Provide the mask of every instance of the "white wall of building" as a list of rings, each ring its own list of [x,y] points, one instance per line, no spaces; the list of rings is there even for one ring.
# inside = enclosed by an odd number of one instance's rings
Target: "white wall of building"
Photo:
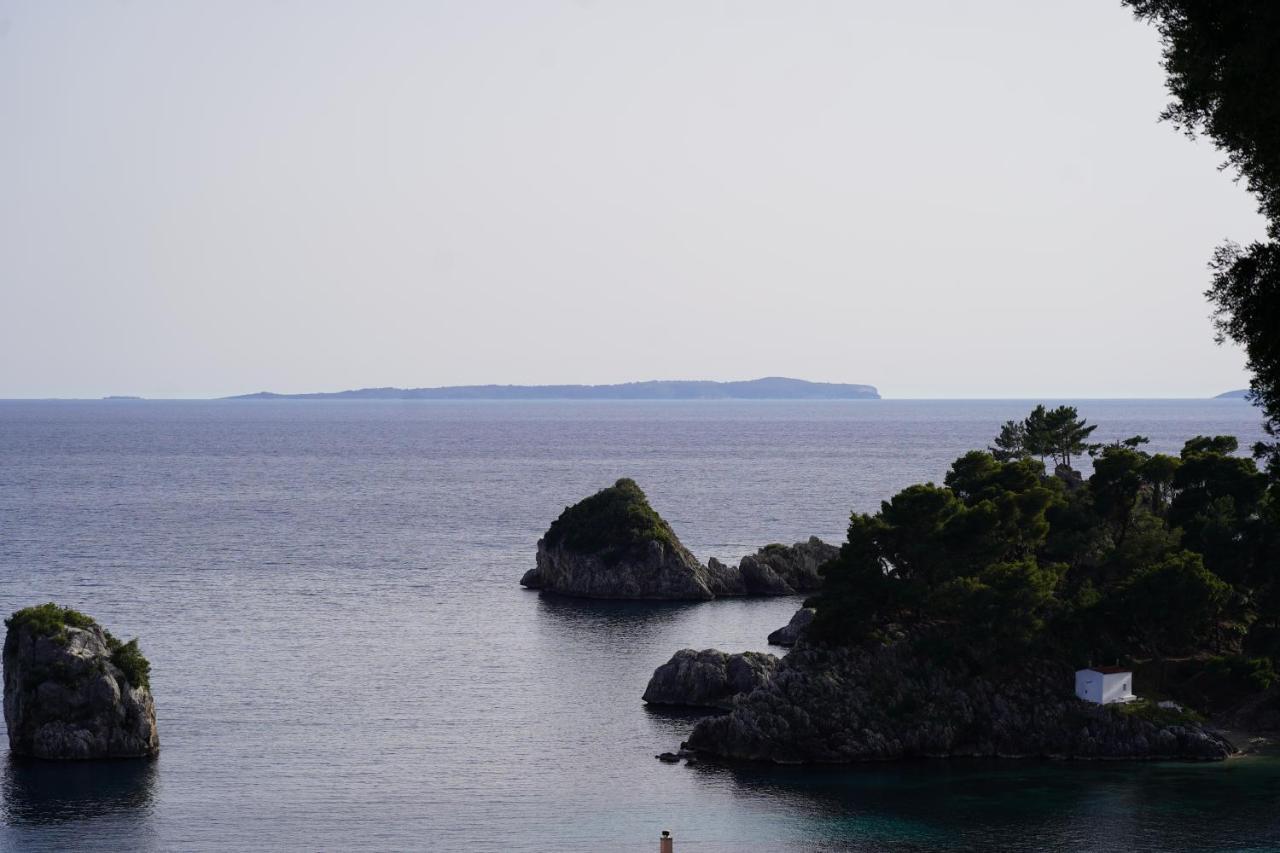
[[[1132,689],[1133,676],[1131,672],[1103,673],[1090,669],[1076,671],[1075,684],[1075,692],[1078,698],[1099,704],[1105,704],[1128,701],[1135,698]]]

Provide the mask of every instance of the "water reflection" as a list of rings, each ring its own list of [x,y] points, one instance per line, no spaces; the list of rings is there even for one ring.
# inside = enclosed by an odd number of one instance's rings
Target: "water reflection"
[[[776,767],[771,765],[698,763],[687,768],[701,783],[718,788],[727,785],[753,808],[783,809],[792,820],[803,821],[823,849],[894,849],[1109,850],[1218,850],[1227,847],[1278,849],[1280,832],[1280,759],[1258,758],[1211,764],[1094,763],[980,760],[906,762],[838,767]]]
[[[14,826],[55,824],[92,818],[123,812],[150,813],[157,785],[158,760],[137,760],[54,762],[19,758],[9,755],[5,760],[0,785],[0,816],[6,824]]]
[[[544,592],[538,594],[538,614],[548,625],[549,630],[560,634],[560,641],[567,640],[565,634],[576,636],[590,635],[593,640],[625,641],[630,638],[657,633],[660,628],[678,622],[707,602],[632,601],[573,598]]]

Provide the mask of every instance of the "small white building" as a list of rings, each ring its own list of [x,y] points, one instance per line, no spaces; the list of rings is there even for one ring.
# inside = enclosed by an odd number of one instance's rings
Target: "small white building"
[[[1132,691],[1132,671],[1124,667],[1113,666],[1111,667],[1093,667],[1077,671],[1075,677],[1075,693],[1079,699],[1099,704],[1121,703],[1133,701],[1137,698]]]

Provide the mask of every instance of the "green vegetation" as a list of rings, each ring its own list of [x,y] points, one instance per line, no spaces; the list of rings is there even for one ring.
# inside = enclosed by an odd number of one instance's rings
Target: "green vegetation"
[[[565,510],[551,525],[544,538],[548,546],[558,545],[577,552],[607,552],[620,550],[655,539],[668,547],[676,547],[678,541],[672,529],[650,505],[644,493],[632,479],[622,478],[610,487],[602,490]]]
[[[1145,452],[1143,436],[1086,448],[1095,456],[1093,475],[1086,481],[1067,469],[1051,477],[1038,457],[1042,448],[1059,463],[1077,453],[1092,429],[1068,407],[1050,412],[1039,406],[1026,421],[1005,423],[993,452],[973,451],[955,461],[942,486],[931,483],[909,487],[882,504],[876,514],[854,514],[839,558],[824,567],[825,589],[809,602],[819,609],[812,630],[815,639],[847,644],[926,634],[939,653],[963,658],[977,668],[1046,656],[1079,666],[1091,661],[1187,659],[1185,677],[1232,662],[1233,683],[1247,680],[1254,692],[1270,686],[1280,646],[1280,486],[1269,485],[1252,460],[1238,456],[1235,438],[1200,436],[1187,441],[1179,457]],[[1050,440],[1026,440],[1046,423],[1059,423]]]
[[[989,450],[998,461],[1012,461],[1018,459],[1037,457],[1043,461],[1048,456],[1055,464],[1070,467],[1072,458],[1097,449],[1098,445],[1091,445],[1086,441],[1096,428],[1080,418],[1074,407],[1064,405],[1050,411],[1040,404],[1021,422],[1009,421],[1004,424]]]
[[[127,680],[132,686],[149,688],[150,663],[141,653],[137,638],[122,643],[108,633],[108,645],[111,650],[111,659],[113,664],[123,672]]]
[[[12,629],[28,629],[37,635],[54,637],[65,644],[67,636],[65,628],[70,627],[86,629],[98,626],[97,622],[89,616],[73,609],[50,603],[30,607],[17,611],[5,620],[6,627]]]
[[[1110,706],[1113,712],[1125,716],[1136,717],[1161,726],[1178,725],[1204,722],[1204,717],[1195,711],[1185,708],[1160,707],[1157,702],[1146,699],[1139,700]]]
[[[1276,440],[1255,445],[1255,455],[1265,460],[1271,477],[1280,480],[1280,335],[1275,334],[1280,325],[1280,85],[1280,5],[1268,0],[1232,0],[1223,3],[1200,0],[1123,0],[1139,18],[1156,24],[1163,42],[1163,62],[1172,101],[1161,117],[1189,135],[1200,133],[1211,139],[1258,200],[1260,212],[1268,219],[1268,238],[1245,247],[1229,242],[1214,252],[1212,283],[1206,294],[1215,305],[1218,341],[1231,340],[1244,348],[1252,374],[1251,397],[1264,410],[1267,433]]]
[[[85,629],[100,628],[103,632],[112,663],[121,670],[130,684],[136,687],[149,687],[150,664],[141,652],[136,638],[124,643],[103,628],[91,617],[79,611],[50,602],[17,611],[4,621],[9,630],[27,629],[40,636],[48,636],[65,645],[68,640],[67,627]]]

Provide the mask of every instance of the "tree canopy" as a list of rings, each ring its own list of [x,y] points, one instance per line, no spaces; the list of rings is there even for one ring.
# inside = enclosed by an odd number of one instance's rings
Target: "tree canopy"
[[[920,628],[940,630],[950,638],[948,648],[976,663],[1040,653],[1080,663],[1118,658],[1161,657],[1203,653],[1266,656],[1270,667],[1280,633],[1275,602],[1280,601],[1280,546],[1276,534],[1277,500],[1253,460],[1236,455],[1239,443],[1231,436],[1193,436],[1178,456],[1147,452],[1143,435],[1096,446],[1092,476],[1078,486],[1062,467],[1052,476],[1025,444],[1014,452],[1006,438],[1021,426],[1029,434],[1052,413],[1039,406],[1024,423],[1006,422],[992,452],[973,451],[955,460],[942,485],[912,485],[881,504],[879,512],[853,514],[840,556],[824,568],[825,587],[810,603],[817,607],[813,638],[838,644],[885,641]],[[1071,408],[1055,421],[1076,447],[1091,431]]]
[[[1280,479],[1280,318],[1280,176],[1280,5],[1268,0],[1123,0],[1140,19],[1155,23],[1163,42],[1163,63],[1172,100],[1161,116],[1189,135],[1203,134],[1212,140],[1259,201],[1259,211],[1268,219],[1268,239],[1243,247],[1230,241],[1216,250],[1210,265],[1214,274],[1206,295],[1214,304],[1218,342],[1230,340],[1244,347],[1252,377],[1251,397],[1264,410],[1266,431],[1275,441],[1256,444],[1255,454],[1266,460],[1272,477]]]
[[[1022,421],[1007,421],[1001,428],[988,450],[998,462],[1034,457],[1053,459],[1055,465],[1070,467],[1072,459],[1096,449],[1096,445],[1089,444],[1087,440],[1097,427],[1080,418],[1075,407],[1063,405],[1048,411],[1044,405],[1039,405]]]

